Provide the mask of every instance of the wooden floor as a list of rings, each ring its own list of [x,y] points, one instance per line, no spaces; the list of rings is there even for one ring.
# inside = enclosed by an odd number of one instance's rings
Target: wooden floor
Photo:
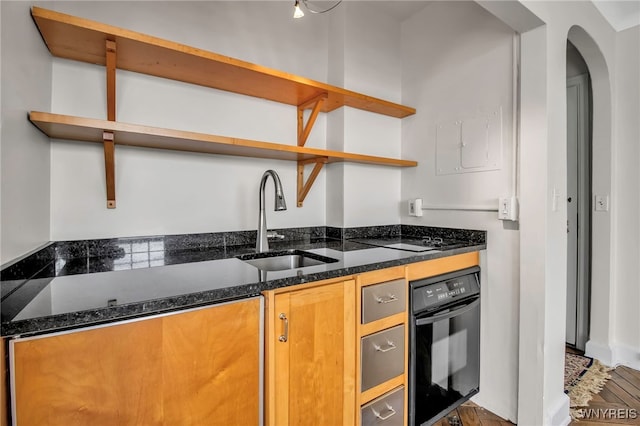
[[[619,366],[610,372],[611,378],[605,385],[602,391],[593,397],[584,413],[585,417],[578,421],[571,421],[572,426],[619,426],[640,425],[640,372],[624,366]],[[433,426],[508,426],[514,424],[470,402],[467,402],[438,422]],[[571,352],[582,354],[578,351],[567,349]]]
[[[605,385],[602,391],[595,395],[584,412],[585,417],[577,421],[573,421],[570,425],[579,426],[588,426],[605,425],[609,426],[622,425],[626,426],[631,425],[640,425],[640,372],[624,366],[619,366],[610,372],[611,378]]]
[[[466,402],[455,410],[454,410],[438,422],[433,425],[436,426],[471,426],[475,425],[482,426],[513,426],[513,423],[507,421],[487,410],[471,402]]]
[[[619,366],[610,372],[611,378],[605,385],[602,391],[595,395],[585,410],[585,417],[578,421],[572,421],[571,426],[588,426],[605,425],[609,426],[624,425],[640,425],[640,371],[623,366]],[[585,354],[583,352],[566,346],[567,353]]]

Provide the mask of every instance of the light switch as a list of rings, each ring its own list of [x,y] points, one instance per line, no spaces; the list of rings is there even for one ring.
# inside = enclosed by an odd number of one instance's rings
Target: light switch
[[[498,218],[501,220],[517,221],[517,199],[514,195],[510,197],[499,198],[498,214]]]

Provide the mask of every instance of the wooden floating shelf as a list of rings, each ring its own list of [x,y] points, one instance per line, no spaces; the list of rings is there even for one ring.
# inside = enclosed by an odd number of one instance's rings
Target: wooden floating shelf
[[[342,162],[351,162],[402,167],[412,167],[417,165],[416,161],[405,160],[327,150],[294,145],[281,144],[169,129],[104,120],[32,111],[29,115],[29,120],[50,138],[102,143],[104,142],[104,132],[112,132],[115,145],[121,145],[236,156],[295,161],[316,160],[329,163]]]
[[[301,207],[303,202],[324,164],[336,162],[355,162],[390,166],[409,167],[418,165],[415,161],[403,160],[304,147],[319,112],[329,112],[343,106],[347,106],[402,119],[416,113],[415,109],[287,73],[163,39],[38,7],[32,7],[31,14],[50,52],[53,56],[106,66],[107,120],[94,119],[37,112],[30,112],[30,121],[51,138],[103,143],[104,148],[107,203],[107,208],[115,208],[115,145],[124,145],[226,155],[297,161],[297,206]],[[297,107],[297,146],[250,140],[117,122],[116,116],[116,69],[121,69],[265,99]],[[305,180],[305,168],[313,164],[313,170]],[[305,123],[305,110],[311,111]]]
[[[105,41],[110,40],[117,44],[116,68],[180,81],[298,106],[326,94],[326,100],[322,103],[321,111],[328,112],[346,106],[400,118],[415,114],[415,109],[280,71],[148,35],[33,6],[31,13],[48,48],[54,56],[106,66],[106,52]]]

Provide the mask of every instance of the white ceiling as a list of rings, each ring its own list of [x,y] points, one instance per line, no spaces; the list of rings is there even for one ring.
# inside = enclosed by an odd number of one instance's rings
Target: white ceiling
[[[403,21],[419,11],[433,1],[417,0],[397,0],[395,1],[384,1],[370,2],[371,4],[382,8],[383,12],[394,17],[399,21]]]
[[[640,0],[593,0],[593,2],[596,7],[609,22],[616,31],[624,30],[640,24]]]
[[[592,0],[595,6],[616,31],[624,30],[640,24],[640,0]],[[385,1],[374,1],[367,2],[373,7],[378,7],[382,9],[384,13],[392,16],[401,21],[406,19],[423,8],[434,0],[407,0]],[[574,1],[590,1],[588,0],[571,0]]]

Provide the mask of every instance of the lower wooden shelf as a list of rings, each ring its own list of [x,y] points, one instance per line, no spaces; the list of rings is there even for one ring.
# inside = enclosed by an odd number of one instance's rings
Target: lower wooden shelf
[[[105,143],[105,133],[113,137],[113,144],[183,151],[295,161],[303,166],[310,163],[354,162],[387,166],[406,167],[418,166],[416,161],[398,159],[311,148],[302,146],[281,144],[163,128],[104,120],[32,111],[29,115],[29,120],[50,138]],[[302,182],[303,188],[298,188],[298,205],[300,206],[309,188]],[[113,175],[113,161],[106,162],[107,186]],[[113,198],[111,207],[115,207],[115,195],[112,187]]]
[[[103,143],[103,131],[113,132],[115,144],[143,147],[226,155],[297,161],[326,157],[328,163],[339,162],[355,162],[390,166],[409,167],[418,166],[416,161],[389,158],[311,148],[302,146],[281,144],[170,129],[96,119],[32,111],[29,115],[30,121],[51,138]]]

